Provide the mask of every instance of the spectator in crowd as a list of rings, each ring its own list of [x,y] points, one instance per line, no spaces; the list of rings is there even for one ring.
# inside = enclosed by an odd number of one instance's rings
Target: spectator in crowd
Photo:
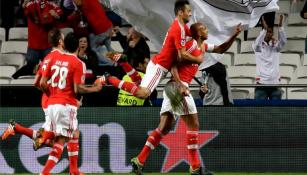
[[[199,94],[200,96],[203,100],[203,106],[210,105],[224,105],[223,101],[223,97],[221,93],[220,86],[215,82],[213,77],[209,74],[206,74],[204,71],[203,74],[203,79],[204,79],[202,83],[203,84],[200,88]],[[229,97],[230,102],[233,103],[233,100],[231,94]],[[228,91],[230,92],[230,87],[228,82]],[[226,80],[228,81],[228,79]]]
[[[278,34],[279,37],[277,41],[273,36],[273,27],[269,27],[266,22],[262,16],[262,21],[263,29],[258,36],[252,46],[255,53],[256,61],[256,78],[257,84],[280,84],[279,59],[280,52],[286,43],[286,36],[285,31],[283,27],[283,15],[280,15]],[[255,99],[271,99],[269,100],[277,99],[281,99],[282,94],[280,88],[276,87],[255,87]]]
[[[307,19],[307,2],[306,0],[303,8],[300,14],[302,18]]]
[[[143,60],[146,58],[150,58],[150,50],[148,44],[147,44],[144,36],[139,32],[134,29],[135,28],[131,26],[128,30],[127,36],[125,36],[120,32],[118,27],[114,27],[114,29],[113,30],[116,35],[115,39],[119,41],[124,51],[122,52],[127,55],[128,59],[128,61],[131,65],[135,65],[134,64],[133,62],[137,60]],[[139,62],[141,61],[136,61]]]
[[[88,84],[92,84],[96,79],[96,77],[99,73],[99,68],[97,56],[96,54],[91,48],[88,41],[88,37],[83,36],[85,37],[79,37],[79,45],[78,58],[84,62],[86,66],[86,72],[85,83]]]
[[[106,48],[108,50],[110,46],[110,37],[112,34],[112,23],[106,15],[104,10],[102,6],[99,2],[98,0],[73,0],[74,5],[76,6],[76,10],[83,15],[80,16],[84,17],[84,21],[87,21],[87,23],[91,33],[89,37],[90,41],[90,44],[92,48],[96,53],[99,59],[103,58],[106,52]]]
[[[25,0],[23,4],[24,12],[27,18],[28,26],[28,48],[26,58],[27,64],[18,70],[11,76],[16,80],[19,76],[28,75],[33,75],[33,71],[35,67],[39,62],[41,60],[51,51],[51,47],[48,41],[48,33],[53,27],[55,23],[60,17],[62,14],[61,8],[54,3],[50,1],[45,0],[41,0],[33,1]]]

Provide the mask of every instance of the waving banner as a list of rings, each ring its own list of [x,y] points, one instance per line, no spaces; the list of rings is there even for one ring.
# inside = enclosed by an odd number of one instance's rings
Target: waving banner
[[[278,10],[277,0],[189,0],[193,10],[192,23],[196,21],[204,23],[209,29],[208,43],[216,44],[220,44],[226,40],[232,33],[236,25],[240,23],[243,25],[244,29],[254,27],[257,23],[262,14]],[[154,43],[157,48],[160,48],[163,42],[166,33],[169,26],[175,17],[174,12],[174,4],[176,0],[109,0],[111,8],[119,14],[125,19],[148,37]],[[217,59],[218,59],[218,55],[212,55]]]

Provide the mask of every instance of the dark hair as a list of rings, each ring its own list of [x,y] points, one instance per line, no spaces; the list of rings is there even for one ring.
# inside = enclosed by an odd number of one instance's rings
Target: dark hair
[[[188,0],[177,0],[175,3],[174,11],[176,16],[177,14],[180,10],[184,11],[185,5],[189,5],[190,4]]]
[[[71,32],[67,34],[64,40],[65,48],[68,52],[72,53],[76,51],[78,49],[79,45],[79,40],[73,32]]]
[[[199,26],[200,26],[203,24],[198,22],[193,24],[190,26],[190,33],[192,38],[194,39],[198,39],[199,35],[198,37],[198,30]]]
[[[57,47],[59,44],[59,40],[60,40],[62,36],[61,36],[62,34],[60,30],[56,28],[53,29],[48,32],[48,40],[49,44],[53,47]]]

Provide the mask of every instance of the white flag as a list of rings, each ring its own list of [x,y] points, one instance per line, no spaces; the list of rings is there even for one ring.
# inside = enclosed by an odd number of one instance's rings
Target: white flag
[[[209,33],[207,42],[218,45],[222,43],[233,33],[235,26],[241,23],[244,29],[254,27],[257,23],[262,14],[278,10],[277,0],[189,0],[193,10],[193,14],[191,23],[196,22],[202,22],[208,27]],[[138,30],[143,33],[154,43],[157,48],[160,48],[162,44],[168,28],[175,17],[174,12],[174,5],[176,0],[110,0],[111,8],[118,13]],[[206,56],[214,57],[217,61],[219,57],[216,53],[212,55],[206,55]]]

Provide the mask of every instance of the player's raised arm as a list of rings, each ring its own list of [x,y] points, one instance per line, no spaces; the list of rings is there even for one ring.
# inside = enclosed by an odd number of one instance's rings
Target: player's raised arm
[[[212,52],[217,53],[223,53],[227,51],[230,47],[234,41],[236,37],[240,34],[242,30],[241,23],[237,25],[234,33],[227,41],[220,45],[219,46],[215,46]]]

